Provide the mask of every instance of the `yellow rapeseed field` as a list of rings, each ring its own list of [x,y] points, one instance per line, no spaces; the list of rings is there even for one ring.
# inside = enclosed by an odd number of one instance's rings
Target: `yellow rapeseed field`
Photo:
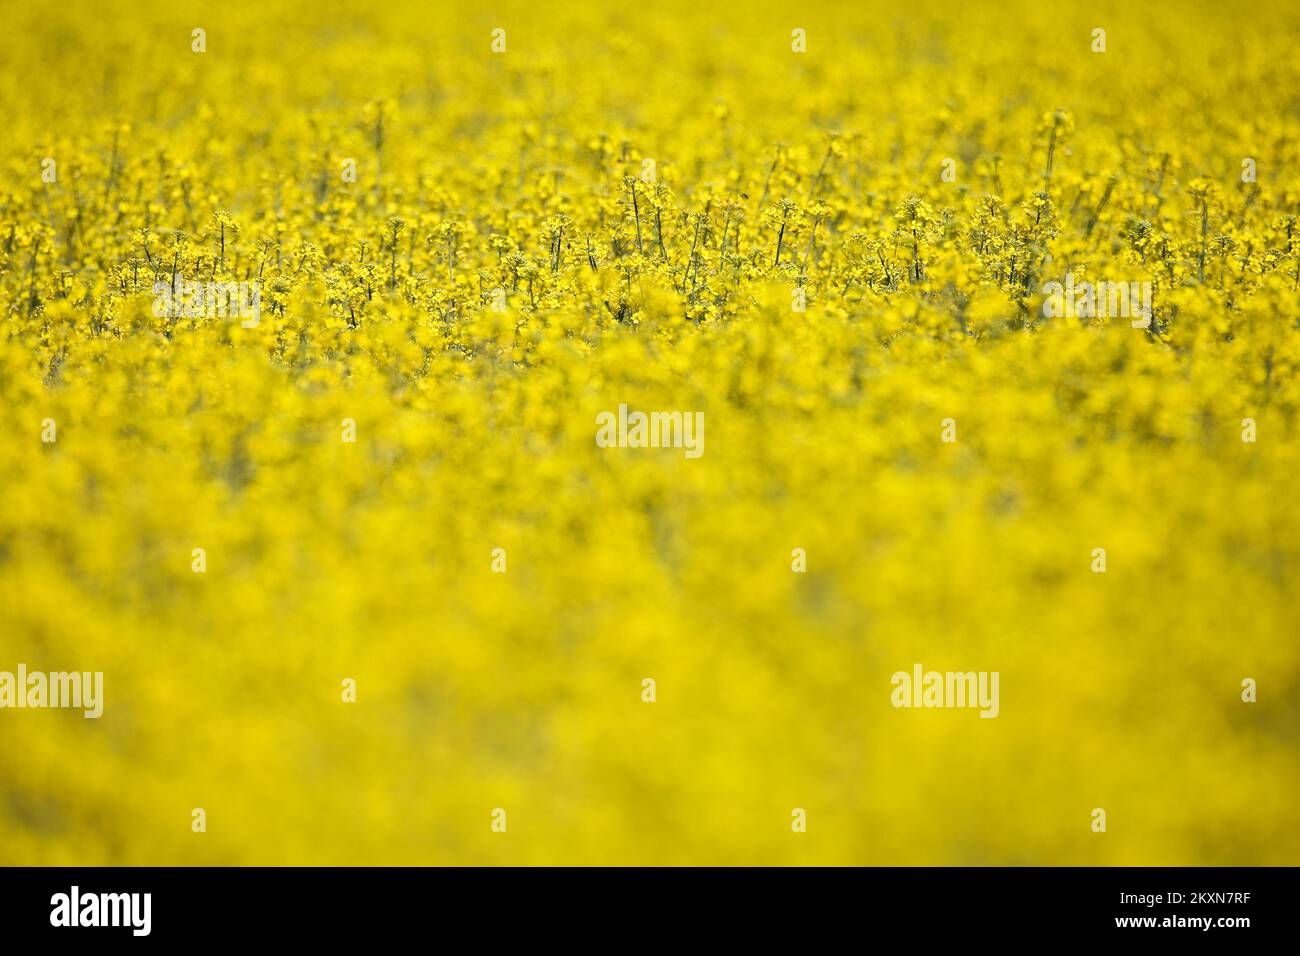
[[[4,3],[0,82],[0,864],[1300,864],[1300,387],[1300,10],[1291,4],[998,2],[609,3],[119,3]],[[997,677],[997,707],[931,707],[898,685],[916,669]],[[101,717],[32,697],[19,670],[102,673]],[[681,412],[680,447],[635,447],[640,412]]]

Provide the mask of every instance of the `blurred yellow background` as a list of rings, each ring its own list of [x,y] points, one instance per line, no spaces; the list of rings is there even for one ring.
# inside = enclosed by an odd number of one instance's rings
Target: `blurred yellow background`
[[[1214,4],[684,4],[333,4],[105,5],[7,5],[0,80],[0,399],[0,669],[104,671],[105,714],[0,709],[0,864],[1299,864],[1297,433],[1297,10],[1277,4],[1240,13]],[[1122,319],[1044,319],[1039,284],[1067,272],[1097,280],[1153,282],[1157,320],[1149,333]],[[891,674],[925,668],[1000,672],[1000,715],[891,707]],[[618,407],[705,412],[705,452],[596,447],[596,415]],[[261,282],[260,322],[154,315],[152,282],[173,276]]]

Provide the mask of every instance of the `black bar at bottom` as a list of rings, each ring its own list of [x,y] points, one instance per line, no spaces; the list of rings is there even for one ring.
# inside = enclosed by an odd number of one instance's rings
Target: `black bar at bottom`
[[[978,943],[1056,938],[1186,944],[1197,939],[1228,946],[1245,939],[1296,939],[1298,869],[1269,868],[633,869],[369,869],[137,868],[131,869],[0,868],[0,931],[5,941],[100,943],[279,941],[331,945],[425,938],[455,946],[512,939],[533,943],[597,939],[620,948],[638,940],[665,945],[714,939],[730,948],[749,940],[768,946],[783,942],[806,945],[844,938],[882,942],[900,935],[921,944],[950,938]]]

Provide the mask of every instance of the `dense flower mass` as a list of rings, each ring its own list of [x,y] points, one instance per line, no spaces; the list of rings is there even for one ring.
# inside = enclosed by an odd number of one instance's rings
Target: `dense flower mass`
[[[0,708],[0,863],[1295,864],[1299,862],[1300,394],[1300,13],[1283,5],[1000,3],[657,4],[240,3],[117,9],[75,0],[7,11],[0,78],[0,397],[0,670],[103,672],[102,712]],[[890,676],[927,670],[1000,674],[997,711],[897,706]]]

